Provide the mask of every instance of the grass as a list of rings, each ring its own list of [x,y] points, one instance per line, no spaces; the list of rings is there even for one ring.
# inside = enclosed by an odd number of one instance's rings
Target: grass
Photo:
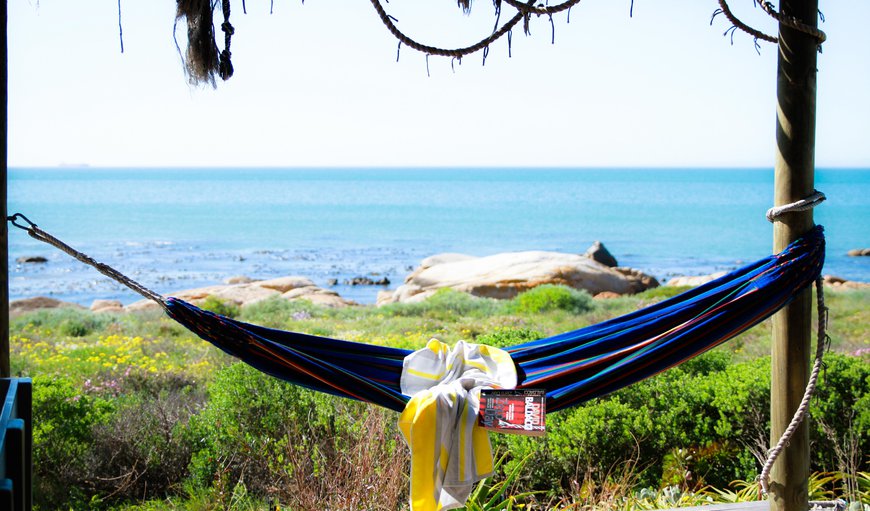
[[[134,424],[151,424],[136,416],[124,389],[149,389],[149,395],[131,403],[143,410],[197,414],[206,405],[205,390],[234,360],[157,312],[117,314],[65,309],[33,312],[14,318],[10,325],[13,374],[68,380],[81,395],[116,401]],[[428,301],[415,304],[396,304],[379,308],[367,306],[333,309],[273,298],[245,308],[227,311],[242,321],[361,342],[417,349],[434,337],[450,344],[461,339],[498,346],[517,344],[598,323],[673,296],[681,289],[659,288],[632,296],[594,301],[579,293],[547,290],[532,299],[497,301],[450,291],[439,292]],[[733,489],[654,489],[639,493],[631,466],[611,477],[576,481],[569,496],[544,496],[523,490],[524,472],[534,468],[523,464],[510,464],[509,479],[491,481],[478,488],[469,509],[622,509],[629,511],[742,499],[753,492],[744,486]],[[243,472],[208,488],[187,484],[175,487],[170,494],[148,498],[147,489],[126,500],[115,498],[94,501],[94,508],[142,510],[270,509],[269,500],[248,490],[260,482],[246,479]],[[851,355],[870,351],[870,290],[827,291],[833,350]],[[770,322],[765,322],[716,349],[733,353],[732,361],[752,360],[769,352]],[[350,480],[342,494],[356,496],[354,482],[367,478],[353,469],[368,463],[366,453],[349,450],[337,453]],[[181,432],[171,431],[173,420],[168,415],[160,423],[166,432],[166,454],[185,441]],[[400,500],[407,482],[398,475],[403,469],[390,473],[395,498]],[[108,438],[111,428],[123,432],[125,423],[100,426],[98,438]],[[330,494],[327,487],[307,496],[309,504]],[[833,476],[822,483],[824,489],[836,488],[839,480]],[[292,463],[281,457],[283,466],[300,468],[305,458]],[[858,483],[866,499],[866,474]],[[288,446],[283,456],[299,455]],[[113,454],[128,452],[121,445]],[[210,307],[219,308],[225,305],[215,301]],[[365,490],[354,498],[365,499]],[[330,503],[340,509],[340,501]]]

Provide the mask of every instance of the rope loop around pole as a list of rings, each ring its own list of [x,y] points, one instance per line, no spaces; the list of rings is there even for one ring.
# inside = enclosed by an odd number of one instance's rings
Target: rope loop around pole
[[[760,7],[762,11],[782,25],[801,32],[815,38],[820,52],[821,46],[827,39],[825,32],[812,25],[803,22],[794,17],[786,15],[777,11],[772,3],[766,0],[754,0],[754,4]],[[761,40],[777,44],[779,43],[779,37],[770,35],[754,28],[743,22],[736,17],[731,10],[726,0],[718,0],[720,9],[714,12],[713,19],[719,14],[724,14],[727,19],[732,23],[732,28],[743,31],[756,39],[756,41]]]
[[[814,190],[813,194],[803,199],[787,204],[770,208],[766,214],[767,219],[772,223],[778,220],[783,215],[787,213],[793,212],[810,210],[825,200],[826,200],[825,194],[817,190]]]

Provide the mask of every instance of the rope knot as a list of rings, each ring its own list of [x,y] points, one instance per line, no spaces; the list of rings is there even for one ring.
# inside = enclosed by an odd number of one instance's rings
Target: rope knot
[[[826,200],[826,196],[821,192],[817,190],[814,190],[813,194],[804,199],[791,203],[771,208],[767,211],[766,216],[768,220],[772,223],[779,219],[783,215],[787,213],[810,210],[825,200]]]
[[[234,72],[234,69],[230,59],[231,59],[231,53],[227,48],[221,52],[219,62],[219,73],[221,78],[225,81],[232,77]]]

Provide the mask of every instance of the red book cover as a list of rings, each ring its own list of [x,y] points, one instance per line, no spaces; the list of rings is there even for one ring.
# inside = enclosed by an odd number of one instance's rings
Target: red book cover
[[[545,404],[546,400],[545,391],[540,389],[522,389],[516,390],[494,389],[482,389],[480,397],[480,405],[478,417],[479,425],[490,431],[536,436],[545,435]]]

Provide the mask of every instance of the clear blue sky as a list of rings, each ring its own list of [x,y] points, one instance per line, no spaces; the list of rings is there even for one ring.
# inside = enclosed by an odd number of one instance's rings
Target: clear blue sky
[[[271,17],[268,1],[247,0],[247,16],[238,0],[233,1],[235,77],[214,89],[188,86],[172,36],[175,1],[122,0],[125,54],[119,53],[117,1],[9,0],[9,165],[18,167],[69,164],[128,166],[772,166],[774,160],[776,47],[763,43],[759,57],[749,36],[722,37],[728,22],[721,16],[709,24],[716,0],[635,1],[634,16],[629,18],[630,0],[584,0],[567,14],[555,15],[555,46],[547,18],[532,18],[531,38],[515,32],[510,59],[506,40],[495,43],[484,66],[478,53],[452,68],[450,59],[430,57],[428,77],[426,57],[405,47],[396,63],[397,41],[386,31],[367,0],[277,0]],[[819,58],[817,146],[817,166],[870,166],[870,29],[870,1],[822,1],[829,40]],[[474,3],[472,16],[464,16],[452,0],[393,0],[385,6],[408,35],[428,44],[446,46],[472,43],[491,30],[493,9],[489,0]],[[735,11],[752,24],[774,33],[775,25],[748,0],[732,1]],[[184,27],[177,31],[184,46]]]

